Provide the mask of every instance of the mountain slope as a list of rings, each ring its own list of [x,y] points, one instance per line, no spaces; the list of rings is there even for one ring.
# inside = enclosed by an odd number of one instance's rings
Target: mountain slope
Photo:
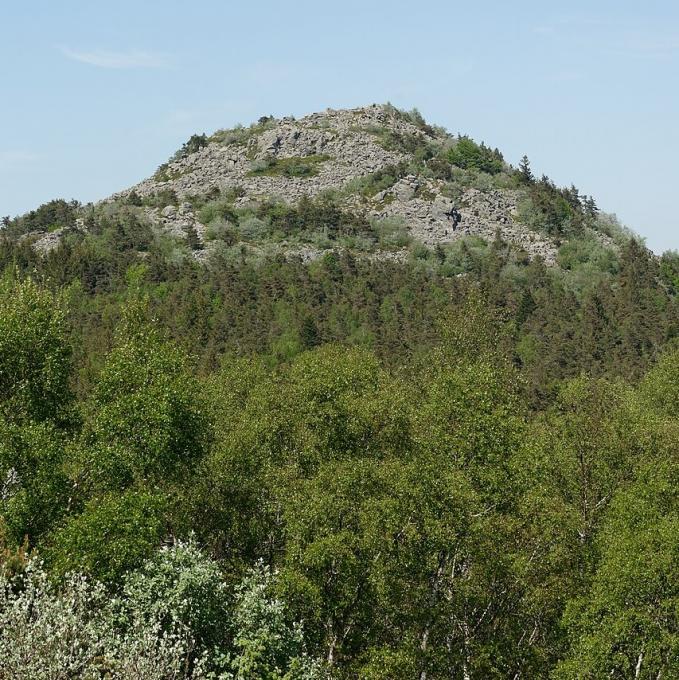
[[[328,110],[298,119],[264,117],[250,126],[218,131],[211,136],[194,135],[151,177],[91,207],[56,200],[14,220],[5,219],[6,234],[28,240],[38,252],[50,252],[66,238],[84,238],[101,233],[101,225],[118,215],[138,223],[133,239],[142,258],[151,240],[167,242],[163,248],[207,262],[215,254],[259,257],[279,254],[313,261],[329,250],[343,250],[375,260],[401,260],[439,248],[438,259],[444,259],[464,241],[477,248],[498,238],[512,245],[517,257],[540,258],[548,265],[559,264],[559,249],[568,242],[585,242],[579,250],[614,251],[630,236],[612,217],[600,214],[593,199],[580,194],[576,187],[558,188],[547,177],[535,179],[525,158],[518,170],[505,162],[499,151],[425,123],[418,111],[403,112],[388,104],[345,110]]]
[[[565,197],[544,177],[541,200],[548,205],[535,208],[528,182],[522,181],[522,174],[504,163],[500,153],[426,124],[417,113],[404,113],[388,105],[315,113],[298,120],[265,118],[250,127],[219,131],[210,137],[196,135],[149,179],[113,196],[111,200],[132,199],[143,204],[164,196],[169,205],[147,208],[146,216],[157,226],[176,236],[194,229],[201,243],[209,239],[205,225],[194,208],[207,197],[230,195],[236,210],[267,201],[283,201],[292,205],[307,197],[331,196],[341,209],[363,216],[373,224],[402,222],[409,238],[428,246],[450,243],[465,236],[477,236],[491,242],[497,234],[532,256],[540,256],[549,264],[554,264],[561,238],[586,232],[608,248],[614,243],[602,230],[593,212],[587,220],[584,210],[585,202],[577,195]],[[554,200],[560,202],[560,223],[549,225]],[[320,249],[306,249],[312,256]],[[176,200],[178,209],[168,203]],[[396,257],[406,256],[404,249]]]

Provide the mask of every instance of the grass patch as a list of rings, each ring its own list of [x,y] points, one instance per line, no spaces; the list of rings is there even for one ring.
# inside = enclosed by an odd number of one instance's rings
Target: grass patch
[[[344,194],[359,194],[366,198],[371,198],[380,192],[390,188],[401,178],[405,176],[408,172],[408,167],[403,163],[396,165],[388,165],[370,174],[354,178],[347,183],[344,188]]]
[[[328,155],[312,155],[303,157],[294,157],[280,158],[274,157],[254,162],[251,170],[247,175],[252,177],[265,176],[276,176],[305,178],[317,175],[319,165],[331,159]]]

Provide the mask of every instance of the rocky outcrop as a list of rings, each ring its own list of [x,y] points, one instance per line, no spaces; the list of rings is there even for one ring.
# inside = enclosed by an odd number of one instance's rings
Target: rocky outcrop
[[[49,232],[31,232],[24,237],[30,239],[32,239],[32,248],[42,255],[46,255],[57,247],[66,235],[76,232],[84,234],[87,230],[82,219],[76,219],[74,225],[59,228]]]
[[[182,202],[179,206],[169,205],[161,209],[157,208],[145,208],[145,215],[151,222],[155,226],[159,228],[168,235],[183,240],[188,239],[191,232],[195,232],[199,242],[204,244],[206,227],[198,221],[193,211],[191,204],[187,202]]]
[[[301,118],[263,119],[255,126],[215,133],[207,145],[196,152],[168,163],[153,177],[111,198],[126,196],[133,191],[142,198],[170,189],[178,196],[181,205],[146,211],[156,225],[179,238],[185,238],[188,231],[194,229],[202,243],[206,228],[196,220],[186,199],[194,195],[204,195],[214,190],[233,191],[237,204],[246,204],[267,199],[276,199],[293,203],[305,196],[312,197],[330,190],[352,209],[375,219],[400,217],[404,220],[413,238],[427,245],[447,243],[466,235],[475,235],[491,241],[497,234],[550,264],[556,261],[557,244],[546,235],[531,230],[517,220],[516,210],[520,192],[506,189],[483,190],[459,186],[454,200],[444,182],[413,174],[401,178],[392,186],[369,198],[355,188],[358,181],[375,172],[414,160],[407,143],[445,145],[451,143],[447,133],[414,122],[391,107],[374,106],[348,110],[328,110]]]
[[[113,196],[124,196],[133,190],[142,197],[156,193],[164,189],[172,189],[180,199],[193,194],[204,194],[215,188],[222,190],[238,188],[243,190],[249,198],[277,197],[293,201],[305,195],[312,196],[329,189],[340,189],[352,180],[408,159],[406,154],[385,149],[379,142],[380,131],[387,129],[398,134],[426,136],[417,126],[396,118],[384,107],[375,106],[362,109],[337,111],[331,110],[310,115],[298,121],[288,117],[275,121],[258,134],[253,134],[244,144],[242,140],[226,143],[214,141],[188,157],[169,163],[162,174],[144,181],[129,190]],[[269,159],[297,159],[303,164],[305,158],[323,156],[325,161],[314,163],[314,173],[304,177],[270,174],[257,176],[252,173],[259,162]]]
[[[548,264],[555,264],[557,247],[552,240],[515,222],[518,192],[494,190],[486,192],[471,188],[465,191],[460,199],[456,201],[445,195],[443,183],[424,179],[411,175],[399,181],[389,189],[374,196],[380,207],[372,210],[370,214],[375,218],[404,217],[413,238],[427,245],[444,244],[466,235],[475,235],[491,242],[498,233],[503,239],[513,243],[533,255],[539,255]]]

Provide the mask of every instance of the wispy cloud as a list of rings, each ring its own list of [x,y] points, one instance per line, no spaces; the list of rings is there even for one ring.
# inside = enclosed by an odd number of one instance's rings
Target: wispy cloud
[[[17,150],[0,150],[0,171],[8,171],[15,170],[19,167],[31,164],[39,160],[40,156],[32,152]]]
[[[594,46],[602,52],[632,56],[656,58],[667,58],[679,54],[679,33],[673,29],[668,31],[666,27],[645,28],[609,18],[577,16],[562,16],[531,26],[532,33],[545,39],[567,41],[572,45],[573,41]]]
[[[635,53],[652,57],[664,57],[674,55],[679,52],[679,35],[650,35],[639,32],[631,32],[626,38],[624,44],[620,45],[620,49],[628,49]]]
[[[98,49],[87,51],[75,50],[62,46],[59,48],[63,55],[70,59],[98,67],[113,69],[160,68],[168,66],[168,60],[165,55],[141,50],[132,49],[124,51],[111,51]]]

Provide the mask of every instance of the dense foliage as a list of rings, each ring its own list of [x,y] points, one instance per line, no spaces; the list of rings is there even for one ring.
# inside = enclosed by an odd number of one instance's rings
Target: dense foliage
[[[2,287],[0,377],[3,381],[0,453],[2,559],[0,664],[13,677],[39,677],[45,667],[80,676],[270,678],[548,677],[669,677],[679,671],[676,619],[679,515],[676,500],[679,356],[671,341],[677,331],[677,306],[656,260],[635,241],[584,286],[537,263],[522,263],[498,241],[488,250],[464,252],[465,278],[446,276],[445,258],[369,266],[341,254],[310,266],[292,261],[224,263],[211,270],[194,266],[126,267],[124,248],[109,253],[120,260],[103,289],[85,286],[86,255],[65,244],[57,258],[21,260],[26,251],[13,249]],[[305,221],[302,212],[279,218]]]
[[[412,243],[398,220],[371,221],[327,195],[289,205],[276,202],[241,205],[236,190],[189,198],[217,247],[204,263],[194,257],[191,244],[169,240],[144,219],[144,209],[178,203],[171,191],[86,207],[56,201],[7,224],[0,245],[0,678],[264,678],[268,680],[436,678],[669,678],[679,676],[679,505],[676,494],[679,445],[679,258],[675,252],[657,258],[577,192],[532,176],[527,158],[517,171],[505,166],[500,153],[462,137],[442,155],[418,146],[419,161],[454,194],[463,182],[520,187],[524,222],[563,239],[554,268],[503,242],[468,238],[431,249]],[[57,248],[41,255],[17,235],[77,216],[88,226],[65,235]],[[368,201],[410,170],[404,163],[360,179],[350,188]],[[216,133],[238,145],[271,123],[267,117],[251,128]],[[253,167],[253,172],[299,172],[294,165]],[[179,155],[202,149],[207,138],[190,139]],[[306,260],[302,249],[323,243],[326,253]],[[428,134],[431,130],[416,112],[402,114]],[[409,146],[411,139],[382,138],[383,143]],[[607,248],[595,228],[618,243]],[[383,256],[407,249],[405,259]]]

